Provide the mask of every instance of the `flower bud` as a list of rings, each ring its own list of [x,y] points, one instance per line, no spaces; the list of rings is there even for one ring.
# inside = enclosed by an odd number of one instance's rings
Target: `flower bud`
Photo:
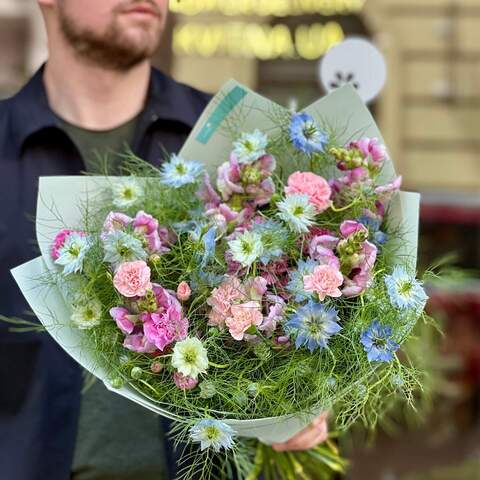
[[[187,301],[190,297],[191,293],[191,289],[187,282],[183,281],[178,285],[176,293],[178,300],[183,301],[181,302]]]
[[[116,389],[120,389],[123,386],[124,382],[122,378],[120,377],[116,377],[111,380],[111,386]]]
[[[139,367],[133,367],[130,373],[130,376],[134,379],[140,379],[143,373],[142,369]]]
[[[153,361],[150,368],[152,373],[156,373],[156,374],[160,373],[163,369],[164,368],[164,364],[158,361]]]
[[[200,394],[199,396],[204,399],[208,399],[214,397],[217,393],[215,385],[212,381],[203,381],[199,386],[200,390]]]

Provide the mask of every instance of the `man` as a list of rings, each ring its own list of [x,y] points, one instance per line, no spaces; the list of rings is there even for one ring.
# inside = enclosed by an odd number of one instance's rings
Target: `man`
[[[167,17],[168,0],[38,0],[45,22],[48,36],[49,56],[46,63],[17,95],[0,103],[0,266],[0,313],[9,316],[20,316],[28,309],[9,273],[9,269],[35,256],[33,223],[31,217],[35,212],[38,177],[42,175],[77,175],[82,171],[95,169],[95,154],[120,150],[126,142],[137,155],[155,164],[162,162],[163,150],[177,152],[210,98],[206,94],[180,84],[151,67],[150,58],[156,49]],[[55,343],[47,334],[13,334],[0,327],[0,467],[1,477],[10,480],[120,479],[127,478],[172,478],[174,464],[168,469],[163,454],[164,439],[159,419],[139,407],[108,392],[98,383],[81,395],[83,382],[80,368]],[[326,439],[326,416],[322,416],[288,443],[276,446],[279,450],[309,448]]]

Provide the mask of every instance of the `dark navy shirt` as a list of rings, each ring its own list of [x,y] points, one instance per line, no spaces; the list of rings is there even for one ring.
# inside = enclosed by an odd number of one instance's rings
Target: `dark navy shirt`
[[[45,333],[14,333],[7,331],[8,325],[0,323],[0,477],[10,480],[64,480],[69,479],[80,404],[81,368]],[[49,106],[43,80],[42,67],[18,94],[0,102],[0,315],[24,317],[29,308],[9,272],[11,268],[38,256],[34,230],[34,219],[39,175],[77,175],[86,168],[79,151],[61,127],[62,123]],[[138,120],[132,146],[134,153],[154,164],[161,163],[165,152],[178,152],[209,99],[208,95],[175,81],[157,70],[152,69],[146,105]]]

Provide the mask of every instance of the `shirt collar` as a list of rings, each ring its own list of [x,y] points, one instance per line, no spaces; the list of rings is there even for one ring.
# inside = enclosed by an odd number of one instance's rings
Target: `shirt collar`
[[[43,129],[52,127],[61,129],[61,121],[49,106],[47,95],[43,80],[44,64],[12,99],[12,139],[20,151],[25,141],[33,134]],[[198,117],[197,104],[192,100],[193,90],[186,86],[178,83],[152,66],[148,92],[144,111],[142,114],[143,120],[150,124],[160,120],[179,122],[192,129]]]

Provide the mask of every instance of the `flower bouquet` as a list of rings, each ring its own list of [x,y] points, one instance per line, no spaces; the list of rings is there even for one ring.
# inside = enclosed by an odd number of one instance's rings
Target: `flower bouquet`
[[[399,191],[400,183],[375,123],[353,88],[345,86],[299,113],[288,111],[230,80],[207,107],[179,155],[170,156],[158,169],[129,154],[124,158],[122,177],[44,177],[40,179],[36,228],[42,256],[13,270],[14,276],[36,315],[55,340],[77,361],[113,391],[175,422],[174,439],[183,448],[183,477],[221,477],[258,478],[315,478],[344,466],[332,443],[307,452],[276,453],[267,445],[288,440],[323,411],[331,410],[337,430],[347,429],[358,418],[374,426],[389,396],[402,395],[409,400],[417,379],[414,366],[398,359],[398,350],[421,315],[427,298],[415,274],[419,195]],[[221,461],[211,461],[211,455],[220,455]]]

